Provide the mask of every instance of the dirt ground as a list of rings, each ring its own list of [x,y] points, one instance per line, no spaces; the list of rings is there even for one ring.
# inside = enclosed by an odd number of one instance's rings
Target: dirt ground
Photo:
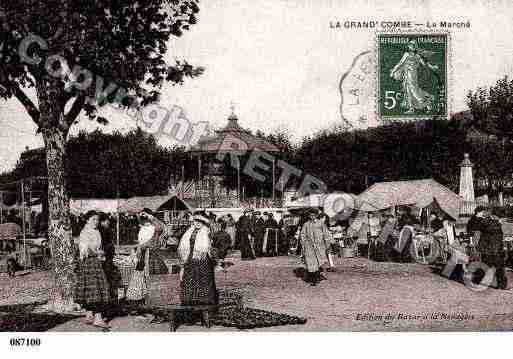
[[[337,273],[323,273],[327,279],[315,287],[308,286],[299,275],[303,267],[297,257],[260,258],[254,261],[244,262],[235,256],[232,260],[235,264],[225,272],[217,272],[217,288],[239,288],[244,294],[245,306],[305,317],[308,321],[305,325],[285,326],[257,329],[252,331],[491,331],[510,331],[513,327],[513,290],[487,289],[479,292],[433,273],[432,267],[416,264],[382,263],[370,261],[364,258],[336,258]],[[34,272],[11,279],[0,273],[0,305],[27,303],[48,300],[50,283],[49,272]],[[151,304],[178,303],[178,274],[156,276],[152,278]],[[150,324],[150,318],[128,316],[113,319],[110,323],[113,331],[168,331],[168,324]],[[79,318],[54,327],[51,331],[98,331],[99,329],[83,324]],[[208,329],[197,326],[181,326],[177,331],[238,331],[234,328],[214,327]],[[508,272],[508,280],[513,284],[513,274]]]

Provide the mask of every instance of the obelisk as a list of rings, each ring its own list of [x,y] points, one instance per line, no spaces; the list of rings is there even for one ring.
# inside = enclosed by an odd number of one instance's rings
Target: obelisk
[[[475,207],[475,198],[473,180],[473,175],[472,170],[473,166],[469,159],[469,153],[464,153],[464,159],[460,165],[460,177],[459,194],[464,200],[462,207],[460,211],[460,215],[467,216],[472,215]]]

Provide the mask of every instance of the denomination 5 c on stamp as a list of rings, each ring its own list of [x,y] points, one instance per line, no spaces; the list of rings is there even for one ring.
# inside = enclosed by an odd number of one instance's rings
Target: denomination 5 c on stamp
[[[448,111],[447,91],[448,79],[448,34],[444,33],[378,33],[376,37],[377,43],[377,86],[376,101],[378,118],[384,123],[395,120],[411,120],[435,118],[446,118]]]

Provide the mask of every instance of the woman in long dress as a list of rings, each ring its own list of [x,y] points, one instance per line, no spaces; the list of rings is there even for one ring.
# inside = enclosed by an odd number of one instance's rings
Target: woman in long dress
[[[141,216],[140,220],[141,226],[138,235],[138,244],[135,250],[134,259],[136,265],[129,284],[126,297],[130,311],[133,315],[137,312],[137,308],[142,305],[148,296],[150,287],[149,276],[149,268],[147,265],[149,254],[148,250],[155,233],[155,228],[146,216]]]
[[[424,59],[423,54],[428,52],[419,49],[417,42],[411,40],[408,44],[408,49],[403,55],[401,59],[390,72],[390,76],[394,79],[402,82],[403,96],[401,106],[406,109],[406,113],[413,113],[417,110],[423,110],[432,111],[434,104],[434,96],[421,88],[418,82],[418,74],[421,66],[427,67],[433,71],[437,71],[438,67],[430,64]]]
[[[330,238],[327,228],[323,220],[319,219],[319,211],[315,209],[310,209],[308,214],[310,219],[301,227],[300,236],[303,257],[306,265],[307,274],[306,281],[310,283],[313,286],[317,285],[322,278],[320,271],[321,267],[328,265],[329,261],[327,254],[327,248],[326,243],[328,243]]]
[[[79,243],[79,258],[77,262],[75,270],[76,274],[76,280],[74,290],[74,297],[75,301],[88,311],[85,320],[87,324],[92,324],[99,327],[108,328],[109,326],[102,317],[102,312],[104,312],[110,299],[109,287],[102,264],[102,259],[104,255],[101,249],[101,236],[98,227],[98,213],[92,212],[88,214],[88,218],[86,223],[80,234]]]
[[[141,218],[145,218],[147,220],[145,225],[153,227],[153,235],[148,244],[147,242],[147,246],[149,253],[149,274],[152,275],[168,274],[169,270],[167,266],[161,256],[159,255],[158,250],[167,240],[167,234],[166,225],[156,217],[154,213],[149,209],[144,209],[141,215]]]
[[[206,215],[199,213],[193,216],[194,223],[181,238],[178,249],[178,255],[182,268],[180,275],[181,279],[180,288],[180,297],[182,305],[201,305],[210,304],[214,305],[218,303],[218,298],[215,280],[215,251],[213,248],[209,228],[209,220]]]

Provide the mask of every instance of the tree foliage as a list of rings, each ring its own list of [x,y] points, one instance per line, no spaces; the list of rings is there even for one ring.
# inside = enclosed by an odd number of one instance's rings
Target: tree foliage
[[[66,131],[76,120],[83,109],[89,117],[104,120],[96,117],[98,107],[114,101],[123,106],[138,106],[157,100],[163,83],[181,84],[185,78],[199,76],[204,69],[195,67],[183,60],[177,60],[172,64],[166,63],[165,57],[169,40],[182,34],[197,22],[198,5],[196,0],[156,0],[134,1],[92,0],[81,1],[61,0],[0,0],[0,19],[3,27],[2,52],[0,71],[0,97],[6,98],[15,97],[23,104],[39,128],[58,126]],[[24,88],[35,87],[39,97],[46,91],[51,91],[60,111],[69,110],[63,118],[40,119],[41,108],[37,108],[25,94]],[[31,42],[26,55],[39,61],[29,63],[20,55],[19,46],[32,35],[37,35],[45,43]],[[66,61],[57,61],[51,56],[58,56]],[[48,73],[59,74],[58,78]]]
[[[324,181],[331,190],[359,193],[375,182],[427,178],[431,177],[457,191],[459,184],[459,166],[465,152],[469,153],[474,166],[474,176],[478,193],[494,194],[506,185],[510,172],[512,145],[485,134],[472,131],[469,122],[455,119],[449,121],[429,121],[422,123],[393,124],[383,127],[351,132],[336,128],[316,133],[297,146],[285,132],[266,134],[260,130],[257,135],[264,137],[281,150],[274,157]],[[70,194],[75,197],[115,198],[119,190],[120,197],[155,195],[166,191],[171,178],[180,181],[183,172],[185,181],[198,179],[198,161],[181,147],[164,148],[155,143],[155,139],[138,129],[124,135],[119,134],[84,133],[70,139],[67,148],[69,158],[67,170],[67,181]],[[6,180],[38,176],[46,173],[43,150],[32,150],[22,155],[13,173],[3,175]],[[242,156],[241,161],[241,185],[244,189],[247,197],[264,195],[269,196],[272,192],[272,171],[258,171],[266,177],[263,183],[242,172],[250,156]],[[220,171],[224,179],[223,184],[233,189],[237,188],[237,169],[230,164],[230,157],[226,156]],[[208,174],[210,164],[215,162],[215,156],[203,158],[203,175]],[[296,178],[287,185],[299,186],[300,179]],[[276,168],[276,179],[280,174],[280,168]]]
[[[454,121],[447,122],[434,120],[414,123],[393,123],[386,126],[364,130],[348,132],[342,130],[322,131],[309,138],[305,138],[298,151],[296,161],[302,164],[305,171],[316,176],[325,182],[330,190],[335,190],[359,193],[374,182],[415,179],[431,177],[456,189],[460,163],[463,157],[463,152],[469,148],[465,146],[465,134]]]
[[[66,180],[71,198],[108,198],[157,195],[167,192],[171,176],[178,172],[184,156],[184,149],[178,147],[170,149],[164,148],[157,144],[155,138],[139,129],[135,129],[124,135],[118,132],[110,134],[105,134],[97,130],[91,133],[81,132],[77,137],[71,137],[67,145],[68,158],[66,172]],[[43,148],[24,152],[15,168],[11,177],[18,179],[45,175],[46,171],[45,152]]]
[[[163,83],[180,84],[185,78],[199,76],[204,69],[194,67],[183,60],[177,60],[173,63],[166,63],[168,42],[179,36],[197,21],[196,16],[199,10],[197,0],[147,0],[143,1],[117,0],[0,0],[0,57],[0,99],[16,98],[22,104],[42,135],[45,145],[48,180],[49,225],[48,236],[53,258],[55,289],[51,304],[52,310],[64,311],[73,309],[74,253],[69,212],[69,199],[66,184],[65,168],[70,165],[67,160],[66,148],[70,127],[79,121],[82,111],[90,118],[105,124],[106,119],[98,116],[98,109],[108,103],[114,103],[118,106],[135,110],[159,99]],[[34,88],[37,98],[37,106],[25,92],[27,88]]]
[[[483,88],[479,88],[474,91],[469,91],[467,97],[467,102],[474,120],[473,125],[482,131],[496,136],[501,139],[513,140],[513,81],[506,76],[497,81],[496,84],[487,89]]]

